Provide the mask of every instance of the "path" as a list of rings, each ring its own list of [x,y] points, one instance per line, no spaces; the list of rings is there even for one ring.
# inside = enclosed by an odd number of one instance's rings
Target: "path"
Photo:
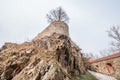
[[[89,72],[99,80],[118,80],[114,78],[114,77],[106,75],[99,73],[88,70],[88,72]]]

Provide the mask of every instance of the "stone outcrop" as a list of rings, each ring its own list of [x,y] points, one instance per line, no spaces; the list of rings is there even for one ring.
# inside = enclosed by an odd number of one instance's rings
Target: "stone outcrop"
[[[70,76],[76,76],[81,74],[85,72],[84,64],[80,50],[80,48],[72,41],[68,35],[68,30],[66,33],[67,28],[65,28],[66,24],[59,22],[57,22],[50,25],[51,28],[49,28],[47,32],[45,31],[44,31],[37,36],[30,42],[25,42],[21,44],[11,43],[7,43],[1,48],[0,55],[0,80],[70,80],[73,78]],[[53,32],[51,32],[52,30],[49,30],[52,28],[53,29],[53,27],[57,27],[62,28],[61,26],[65,26],[63,27],[66,29],[56,32],[57,28],[53,30]],[[60,26],[57,26],[58,23]]]

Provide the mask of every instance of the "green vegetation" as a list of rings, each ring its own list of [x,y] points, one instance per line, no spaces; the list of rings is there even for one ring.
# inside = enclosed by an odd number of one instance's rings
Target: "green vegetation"
[[[117,78],[117,80],[120,80],[120,78]]]
[[[74,80],[99,80],[96,78],[88,72],[86,72],[86,74],[78,76],[78,77],[71,79]]]

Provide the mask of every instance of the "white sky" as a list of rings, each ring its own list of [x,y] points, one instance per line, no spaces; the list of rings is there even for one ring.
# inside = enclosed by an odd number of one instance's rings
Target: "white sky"
[[[6,42],[13,42],[20,43],[32,39],[48,25],[46,18],[46,13],[50,10],[60,6],[65,10],[70,18],[70,22],[68,23],[70,30],[70,35],[74,42],[76,42],[79,46],[79,47],[83,49],[84,52],[91,52],[95,54],[98,54],[100,50],[106,49],[110,46],[109,44],[111,40],[107,35],[107,30],[114,25],[119,25],[120,23],[120,0],[0,0],[0,46],[1,46]]]

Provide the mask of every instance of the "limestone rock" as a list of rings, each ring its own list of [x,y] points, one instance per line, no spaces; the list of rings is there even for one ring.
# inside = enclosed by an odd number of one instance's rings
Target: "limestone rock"
[[[1,49],[0,54],[1,57],[2,55],[2,59],[0,59],[0,80],[70,80],[72,75],[73,76],[79,75],[85,72],[84,64],[80,50],[81,50],[70,38],[67,33],[69,33],[61,30],[59,33],[53,31],[51,34],[49,31],[49,35],[46,33],[38,36],[30,42],[26,42],[21,44],[9,43],[5,44]],[[65,34],[61,34],[61,32],[65,32]],[[57,22],[56,26],[58,24]],[[63,25],[62,23],[61,26]],[[60,23],[59,24],[60,26]],[[65,35],[66,34],[68,35]]]

